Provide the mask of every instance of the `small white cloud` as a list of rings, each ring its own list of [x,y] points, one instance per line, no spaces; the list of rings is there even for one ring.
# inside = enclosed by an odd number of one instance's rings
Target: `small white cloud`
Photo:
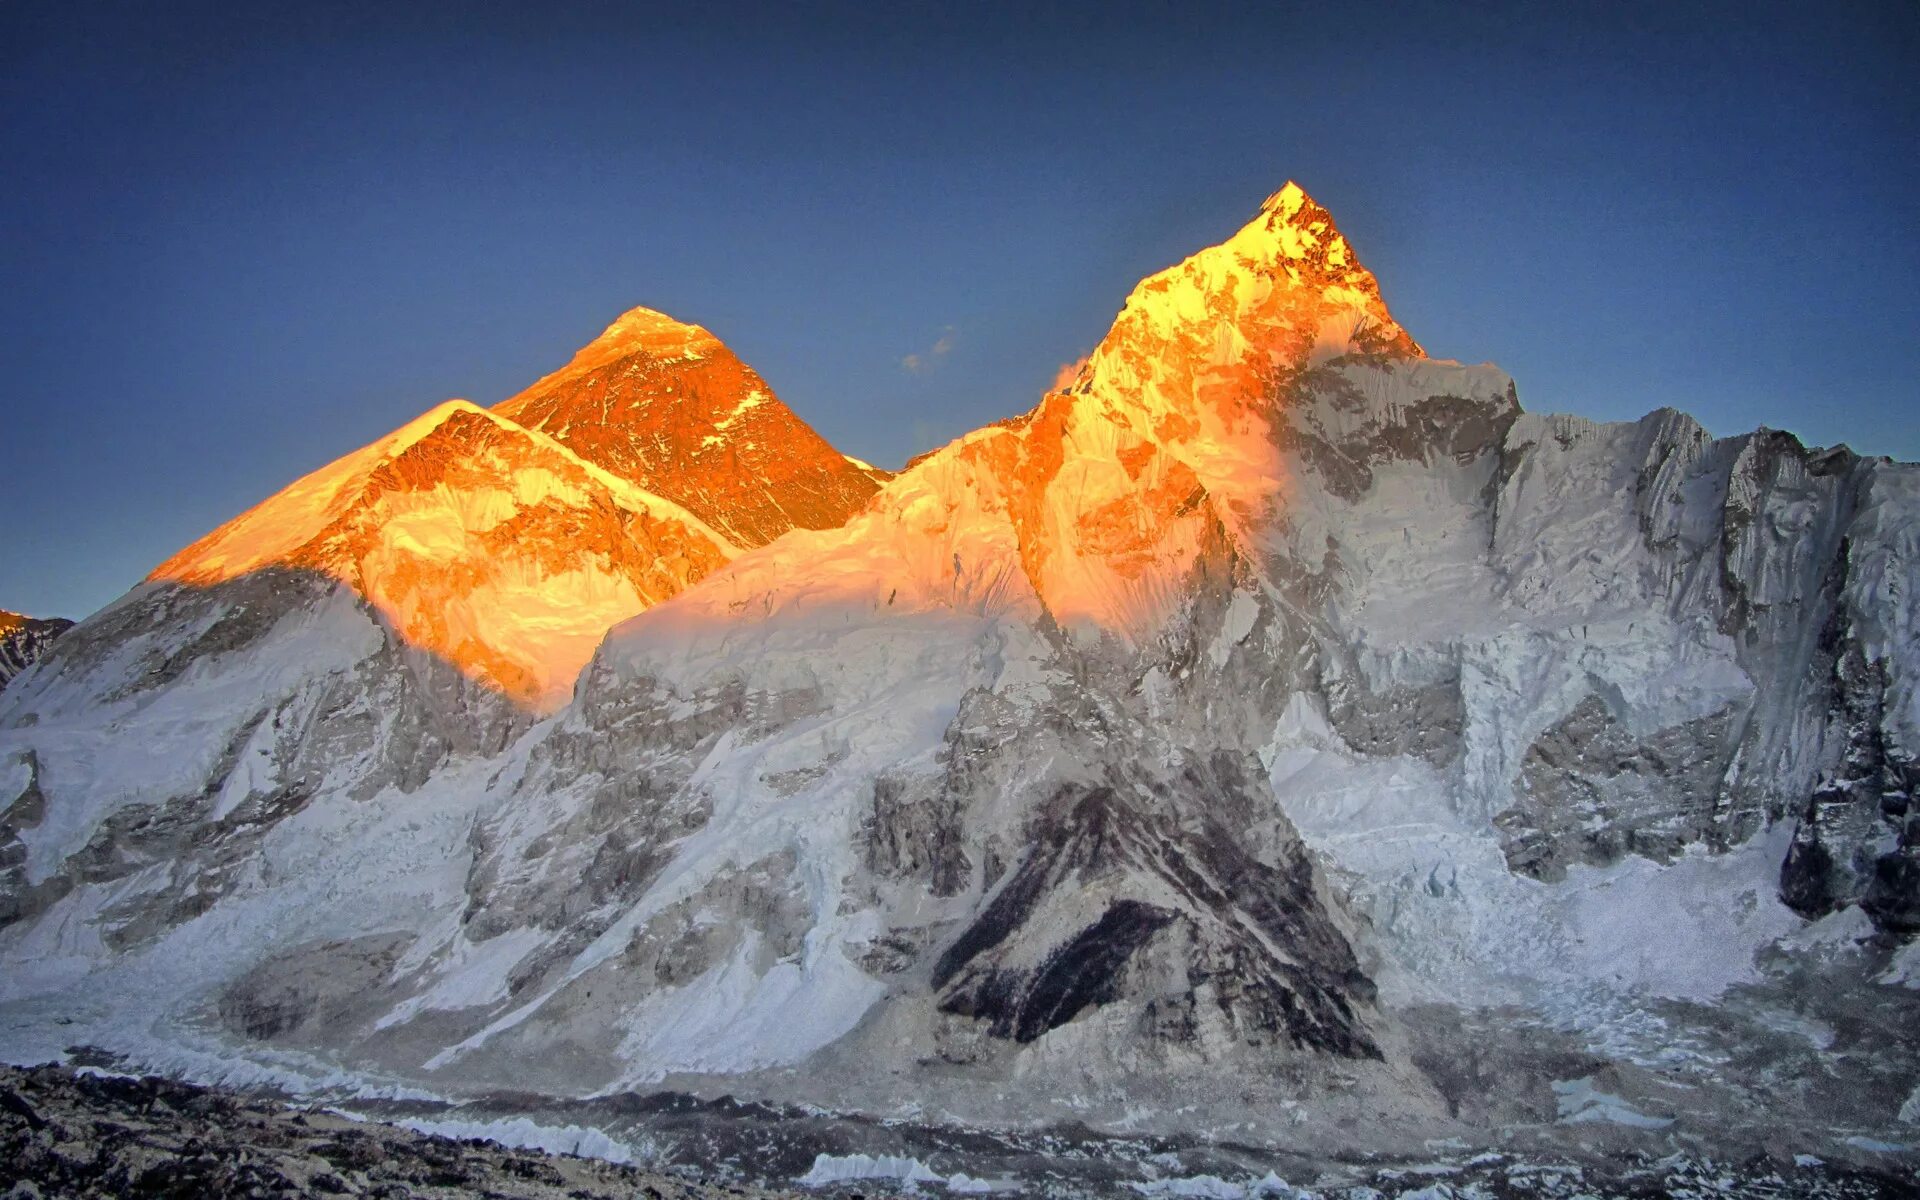
[[[918,374],[934,368],[953,350],[957,339],[957,332],[954,326],[945,326],[940,335],[927,350],[907,354],[901,360],[901,368],[908,372]]]
[[[1057,370],[1050,391],[1057,392],[1069,389],[1076,381],[1090,359],[1087,355],[1082,355],[1074,361],[1060,364]]]

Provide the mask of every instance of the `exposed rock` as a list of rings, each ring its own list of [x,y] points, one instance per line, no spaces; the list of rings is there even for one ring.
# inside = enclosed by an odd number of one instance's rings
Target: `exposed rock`
[[[1607,865],[1630,853],[1666,862],[1687,845],[1711,839],[1718,810],[1719,785],[1725,769],[1731,712],[1724,710],[1637,738],[1616,719],[1599,696],[1588,696],[1528,748],[1516,794],[1519,803],[1495,817],[1512,868],[1537,878],[1560,879],[1571,862]]]
[[[0,688],[42,656],[55,638],[74,626],[75,622],[62,618],[33,618],[0,609]]]
[[[643,307],[627,312],[563,367],[493,410],[530,429],[546,433],[584,459],[680,505],[741,546],[761,546],[789,530],[836,528],[862,507],[889,475],[838,453],[779,400],[769,385],[708,331]]]
[[[233,1200],[321,1195],[559,1200],[757,1198],[796,1194],[717,1180],[701,1181],[588,1158],[509,1148],[494,1142],[433,1137],[378,1123],[357,1121],[315,1107],[289,1106],[154,1078],[79,1075],[50,1065],[32,1069],[0,1068],[0,1188],[9,1200],[162,1196]]]

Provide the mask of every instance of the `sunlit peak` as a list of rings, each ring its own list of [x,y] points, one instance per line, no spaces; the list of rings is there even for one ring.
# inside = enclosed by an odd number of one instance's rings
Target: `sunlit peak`
[[[663,359],[703,359],[721,347],[719,340],[703,326],[680,321],[665,313],[643,306],[637,306],[621,314],[594,339],[576,353],[568,369],[590,368],[637,353],[642,353]]]
[[[1294,181],[1289,180],[1282,188],[1271,194],[1263,203],[1260,210],[1264,213],[1277,214],[1284,218],[1292,218],[1312,202],[1301,187]]]
[[[643,306],[636,306],[623,313],[605,329],[597,340],[620,338],[640,338],[660,336],[685,337],[692,336],[711,337],[710,332],[698,325],[681,321],[663,312]]]

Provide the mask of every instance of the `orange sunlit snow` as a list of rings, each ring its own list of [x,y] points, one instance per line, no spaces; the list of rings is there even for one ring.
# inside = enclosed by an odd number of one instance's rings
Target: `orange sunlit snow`
[[[625,314],[562,369],[490,412],[456,400],[300,481],[162,564],[153,578],[206,586],[269,567],[315,570],[356,590],[407,640],[522,703],[543,711],[562,703],[608,627],[680,593],[741,553],[799,527],[798,540],[751,554],[688,612],[719,621],[742,619],[742,592],[774,596],[792,575],[789,554],[841,562],[834,586],[844,595],[887,595],[897,609],[1038,603],[1066,629],[1144,638],[1163,622],[1190,572],[1234,548],[1243,553],[1286,495],[1278,406],[1295,374],[1318,359],[1356,351],[1419,356],[1326,212],[1289,183],[1236,236],[1140,283],[1105,338],[1029,413],[959,439],[892,481],[860,516],[886,475],[837,453],[777,401],[763,380],[707,331],[643,308]]]

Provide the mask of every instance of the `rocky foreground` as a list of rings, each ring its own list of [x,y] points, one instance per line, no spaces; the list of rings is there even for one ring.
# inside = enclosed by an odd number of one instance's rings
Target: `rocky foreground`
[[[1116,1140],[1102,1149],[1085,1137],[1064,1148],[1059,1137],[1042,1136],[1060,1155],[1052,1167],[1023,1179],[943,1178],[923,1169],[882,1177],[828,1169],[831,1164],[920,1165],[917,1159],[819,1156],[817,1186],[782,1190],[732,1178],[670,1173],[589,1158],[509,1148],[491,1141],[446,1138],[306,1106],[163,1080],[44,1067],[0,1067],[0,1200],[81,1197],[277,1198],[318,1196],[668,1200],[726,1197],[754,1200],[797,1195],[859,1200],[876,1193],[936,1196],[962,1192],[1060,1196],[1197,1197],[1203,1200],[1596,1200],[1661,1197],[1742,1198],[1816,1197],[1855,1200],[1920,1196],[1920,1181],[1908,1175],[1844,1167],[1802,1155],[1787,1163],[1761,1156],[1739,1165],[1683,1154],[1532,1161],[1520,1155],[1465,1151],[1417,1165],[1350,1165],[1309,1188],[1228,1168],[1230,1147],[1170,1152],[1162,1145]]]
[[[318,1196],[417,1198],[483,1197],[522,1200],[757,1198],[775,1195],[757,1188],[689,1181],[595,1159],[513,1150],[492,1142],[435,1137],[384,1124],[357,1121],[325,1110],[256,1099],[161,1079],[82,1074],[50,1065],[31,1069],[0,1068],[0,1195],[9,1200],[64,1197],[284,1198]]]

